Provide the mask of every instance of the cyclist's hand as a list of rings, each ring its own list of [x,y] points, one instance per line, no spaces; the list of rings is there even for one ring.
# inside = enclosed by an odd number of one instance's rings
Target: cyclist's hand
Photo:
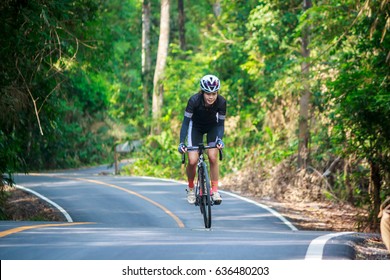
[[[187,151],[187,147],[184,143],[180,143],[178,147],[178,149],[179,153],[183,154],[184,153]]]
[[[224,144],[222,140],[223,139],[218,139],[216,142],[216,147],[219,149],[223,149],[224,148]]]

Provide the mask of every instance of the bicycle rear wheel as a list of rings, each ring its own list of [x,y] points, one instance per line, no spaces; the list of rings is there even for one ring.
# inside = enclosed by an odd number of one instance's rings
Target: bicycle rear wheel
[[[200,204],[201,211],[203,215],[204,220],[205,228],[211,228],[211,207],[210,186],[210,182],[206,164],[203,162],[200,168],[200,173],[199,173],[201,178],[199,178],[202,194]]]

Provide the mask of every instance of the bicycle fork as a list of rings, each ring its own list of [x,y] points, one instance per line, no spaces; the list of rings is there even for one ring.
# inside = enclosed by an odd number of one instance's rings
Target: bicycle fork
[[[195,192],[196,197],[195,206],[199,206],[203,197],[203,196],[207,196],[206,184],[208,183],[206,181],[205,170],[202,169],[207,167],[206,163],[204,163],[203,158],[203,154],[201,154],[200,157],[198,164],[198,179],[197,184],[195,189],[196,193]],[[210,195],[210,206],[214,205],[214,200],[212,199],[211,192],[211,188],[209,189]]]

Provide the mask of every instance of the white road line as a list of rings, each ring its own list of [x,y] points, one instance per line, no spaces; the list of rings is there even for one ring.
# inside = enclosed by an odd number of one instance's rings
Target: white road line
[[[35,191],[32,190],[24,187],[20,185],[16,185],[16,183],[14,186],[19,189],[21,189],[28,192],[33,194],[38,197],[42,199],[56,208],[63,214],[68,222],[72,224],[73,220],[69,214],[60,206],[56,203],[44,196]]]
[[[278,218],[287,226],[293,231],[298,231],[298,229],[290,222],[283,216],[279,213],[273,209],[267,206],[252,200],[232,193],[220,190],[218,191],[220,192],[229,195],[247,202],[255,205],[264,209],[268,211]]]
[[[263,204],[259,203],[247,198],[225,191],[219,190],[220,192],[250,203],[266,210],[278,218],[287,226],[293,231],[298,231],[298,229],[282,215],[273,209]],[[21,186],[17,186],[19,187],[34,194],[43,199],[54,206],[62,212],[69,222],[73,222],[72,219],[66,211],[61,207],[54,202],[39,194],[29,189],[25,188]],[[177,183],[181,184],[186,185],[186,183],[171,179],[166,179],[147,176],[131,176],[134,178],[140,178],[152,180],[158,180]]]
[[[283,216],[275,210],[263,204],[254,201],[244,197],[225,191],[219,190],[219,192],[229,195],[255,205],[268,211],[278,218],[287,226],[293,231],[298,231],[298,229],[290,222]],[[142,176],[141,178],[149,179],[166,181],[178,183],[185,185],[187,185],[187,184],[176,180],[170,179],[165,179],[150,177],[145,176],[145,177]]]
[[[320,236],[312,240],[308,248],[305,256],[305,260],[321,260],[323,257],[323,251],[326,244],[330,239],[336,237],[349,234],[351,234],[354,232],[340,232],[338,233],[333,233],[325,235]]]

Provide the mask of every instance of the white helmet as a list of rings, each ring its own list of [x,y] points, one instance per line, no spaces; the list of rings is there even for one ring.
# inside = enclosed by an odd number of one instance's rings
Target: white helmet
[[[216,76],[212,75],[206,75],[200,79],[200,86],[202,90],[208,93],[215,92],[219,90],[220,88],[220,81]]]

